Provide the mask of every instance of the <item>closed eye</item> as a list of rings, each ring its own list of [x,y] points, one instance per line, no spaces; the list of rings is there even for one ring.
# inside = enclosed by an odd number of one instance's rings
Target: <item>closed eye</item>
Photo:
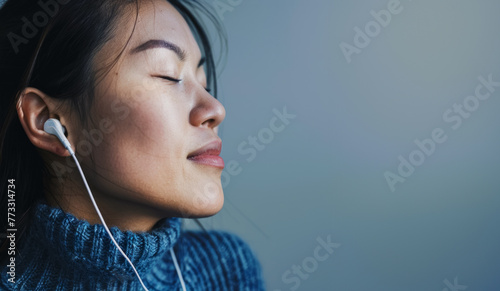
[[[182,81],[181,79],[176,79],[172,77],[166,76],[156,76],[158,77],[162,79],[163,79],[174,82],[178,83]]]
[[[183,80],[181,79],[177,79],[172,77],[166,76],[156,76],[156,77],[166,80],[171,81],[177,83],[181,82]],[[212,91],[212,89],[207,87],[204,89],[209,93],[213,92]]]

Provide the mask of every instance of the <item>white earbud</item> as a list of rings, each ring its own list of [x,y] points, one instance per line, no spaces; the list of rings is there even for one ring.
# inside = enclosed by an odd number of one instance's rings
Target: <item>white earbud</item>
[[[75,154],[74,153],[69,142],[64,134],[65,130],[63,126],[61,125],[60,121],[56,119],[50,118],[44,124],[44,131],[48,133],[56,136],[60,140],[64,147],[68,150],[71,155]]]
[[[92,203],[106,231],[117,248],[131,266],[139,280],[144,290],[148,291],[135,267],[131,261],[118,244],[112,235],[96,203],[91,190],[89,186],[79,162],[75,155],[75,154],[71,147],[70,143],[64,134],[65,130],[61,124],[59,120],[51,118],[47,120],[44,124],[44,131],[51,135],[55,135],[69,152],[74,160],[76,165],[77,166],[86,188]],[[181,276],[181,284],[184,283]],[[176,256],[173,253],[172,251],[172,256]]]
[[[112,235],[96,203],[90,188],[88,184],[82,169],[69,142],[64,134],[65,130],[61,124],[59,120],[51,118],[47,120],[44,124],[44,131],[50,134],[57,136],[60,141],[69,152],[73,158],[78,169],[81,175],[86,188],[93,205],[105,229],[113,242],[119,251],[124,257],[133,269],[140,282],[140,283],[144,290],[148,290],[144,284],[138,272],[133,264],[126,254],[125,254]],[[172,247],[170,251],[177,273],[181,283],[182,289],[185,291],[186,289],[182,274]]]

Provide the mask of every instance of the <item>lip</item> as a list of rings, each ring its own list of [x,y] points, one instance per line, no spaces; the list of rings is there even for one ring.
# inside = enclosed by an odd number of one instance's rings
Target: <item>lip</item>
[[[216,140],[209,143],[188,155],[187,159],[197,163],[215,167],[223,169],[224,167],[224,160],[219,156],[221,152],[222,144],[221,140]]]

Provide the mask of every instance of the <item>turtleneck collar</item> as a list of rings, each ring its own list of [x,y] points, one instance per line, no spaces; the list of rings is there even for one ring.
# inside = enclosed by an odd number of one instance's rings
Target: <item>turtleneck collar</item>
[[[85,272],[114,275],[126,279],[135,277],[132,269],[118,250],[111,240],[103,225],[99,224],[93,225],[84,220],[80,220],[71,214],[67,213],[60,209],[52,207],[40,202],[36,207],[33,219],[27,232],[26,243],[34,243],[43,249],[50,250],[56,260],[63,265],[81,270]],[[111,233],[124,252],[130,259],[140,273],[152,268],[166,256],[169,249],[174,246],[180,235],[181,220],[177,218],[166,218],[159,221],[150,232],[140,232],[122,231],[115,227],[110,228]]]

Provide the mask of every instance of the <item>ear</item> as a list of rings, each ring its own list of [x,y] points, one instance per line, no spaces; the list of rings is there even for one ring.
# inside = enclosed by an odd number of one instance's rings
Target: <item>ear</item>
[[[60,119],[58,115],[54,113],[56,106],[49,96],[35,88],[29,87],[24,89],[18,101],[17,110],[18,116],[27,136],[34,146],[62,157],[70,156],[69,152],[64,147],[56,136],[49,134],[44,131],[44,122],[50,118],[55,118]],[[60,120],[64,127],[64,120]]]

